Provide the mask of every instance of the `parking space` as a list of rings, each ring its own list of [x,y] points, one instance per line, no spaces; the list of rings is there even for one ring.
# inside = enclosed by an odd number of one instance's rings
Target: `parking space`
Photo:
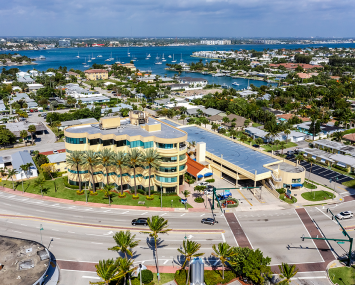
[[[339,173],[329,169],[313,164],[312,169],[312,173],[328,180],[332,179],[334,181],[337,177],[337,182],[341,184],[342,183],[348,181],[353,180],[353,178]],[[301,165],[308,171],[310,171],[311,166],[308,162],[304,161],[301,161],[300,164]],[[288,159],[291,161],[296,163],[296,161],[293,157],[292,159]]]

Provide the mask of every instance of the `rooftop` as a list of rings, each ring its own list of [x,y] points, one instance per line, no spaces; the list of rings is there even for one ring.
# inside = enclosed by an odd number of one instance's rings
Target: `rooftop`
[[[0,236],[0,249],[1,253],[0,258],[0,264],[4,265],[3,269],[0,270],[0,276],[1,284],[22,285],[31,285],[37,282],[47,270],[50,265],[49,254],[45,247],[34,241],[32,241],[3,236]]]
[[[198,142],[202,141],[206,143],[206,150],[211,153],[219,157],[223,154],[223,159],[244,169],[254,174],[256,170],[258,174],[264,173],[270,171],[262,165],[280,161],[256,150],[251,149],[243,145],[234,142],[217,134],[212,133],[206,130],[193,126],[190,127],[185,127],[182,129],[188,133],[188,141],[194,141]]]
[[[88,133],[89,135],[94,134],[99,134],[106,135],[111,134],[122,135],[137,136],[139,135],[143,137],[149,137],[154,136],[160,138],[172,139],[177,138],[183,138],[186,134],[182,131],[180,131],[157,120],[150,117],[147,125],[157,124],[161,123],[161,131],[149,132],[140,127],[144,125],[137,126],[131,125],[129,119],[121,120],[121,126],[118,131],[117,129],[111,129],[105,130],[99,128],[99,124],[95,124],[82,126],[77,126],[66,129],[67,133]]]
[[[297,167],[284,162],[280,162],[282,163],[271,165],[270,168],[274,170],[275,170],[279,169],[286,172],[293,173],[300,173],[304,171],[303,167],[301,166],[297,166]]]
[[[62,162],[66,161],[66,153],[64,152],[65,153],[52,154],[47,156],[48,159],[50,163],[55,163]]]

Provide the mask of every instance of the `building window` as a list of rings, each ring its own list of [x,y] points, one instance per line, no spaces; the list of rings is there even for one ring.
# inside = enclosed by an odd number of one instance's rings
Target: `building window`
[[[181,155],[179,156],[179,160],[184,160],[186,158],[186,154]]]
[[[159,148],[168,149],[172,149],[177,146],[175,145],[177,144],[171,144],[157,143],[157,147]]]
[[[297,178],[299,179],[292,179],[292,183],[300,183],[301,182],[301,178]]]
[[[186,164],[181,165],[179,167],[179,171],[181,171],[185,169]]]
[[[126,146],[127,144],[127,140],[119,140],[121,141],[116,141],[116,146],[119,147]]]
[[[90,139],[89,141],[90,145],[94,145],[101,144],[101,139],[99,138],[97,139]]]
[[[143,147],[144,146],[143,142],[139,140],[140,141],[134,141],[130,142],[130,147],[132,148],[139,147]]]
[[[148,142],[144,142],[144,147],[145,149],[154,147],[154,142],[152,141]]]
[[[156,175],[156,180],[158,180],[160,182],[168,183],[172,183],[177,182],[177,177],[164,177]]]
[[[162,157],[161,160],[163,162],[176,162],[177,160],[177,156],[173,156],[175,157]]]
[[[104,146],[109,146],[114,144],[114,140],[112,139],[108,139],[110,140],[102,140],[103,147]]]
[[[159,171],[162,172],[176,172],[177,167],[159,167]]]
[[[86,142],[86,138],[74,138],[66,137],[66,142],[72,144],[85,144]]]

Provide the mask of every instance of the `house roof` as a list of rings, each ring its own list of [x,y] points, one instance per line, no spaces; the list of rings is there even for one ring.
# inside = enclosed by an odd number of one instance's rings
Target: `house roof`
[[[351,134],[344,135],[343,138],[344,139],[351,141],[355,141],[355,133],[351,133]]]
[[[48,159],[50,163],[54,163],[65,162],[66,160],[66,153],[64,152],[65,153],[52,154],[47,156]]]
[[[224,118],[222,116],[218,115],[212,115],[214,116],[210,116],[208,119],[211,121],[220,121]]]
[[[205,167],[205,166],[200,163],[193,160],[193,158],[192,160],[188,154],[187,157],[187,163],[186,161],[187,168],[187,172],[191,175],[195,177],[197,177],[198,173],[202,171]]]
[[[28,163],[32,163],[31,169],[37,169],[33,160],[29,152],[27,151],[19,151],[17,152],[16,152],[11,155],[12,159],[12,167],[20,173],[22,171],[21,166],[22,165],[24,165]]]
[[[108,71],[103,69],[93,69],[89,70],[85,70],[85,73],[108,73]]]
[[[38,154],[46,155],[50,155],[54,154],[53,151],[48,151],[46,152],[41,152]],[[66,151],[66,149],[60,149],[56,151],[58,151],[58,153],[65,153]]]

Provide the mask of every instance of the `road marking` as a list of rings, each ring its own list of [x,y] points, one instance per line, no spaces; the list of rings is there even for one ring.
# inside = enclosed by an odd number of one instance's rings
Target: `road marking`
[[[145,212],[140,215],[145,215],[149,212]]]
[[[51,230],[55,231],[59,231],[60,230],[54,229]]]
[[[226,241],[225,237],[223,233],[221,233],[223,242],[227,242]]]
[[[93,279],[100,279],[100,277],[94,276],[82,276],[82,278]]]
[[[168,258],[163,264],[166,264],[169,260]]]
[[[336,224],[337,224],[337,222],[331,219],[331,217],[326,214],[317,207],[315,207],[318,211],[325,215],[325,216],[331,220]]]
[[[103,213],[110,212],[112,210],[108,210],[104,211],[98,213]]]
[[[206,214],[202,214],[202,215],[199,216],[201,217],[205,215]]]
[[[126,211],[126,212],[121,213],[124,214],[125,214],[129,212],[130,211]]]
[[[21,233],[23,232],[12,230],[12,232]]]
[[[35,211],[42,212],[46,212],[42,210],[37,210]]]
[[[249,201],[242,193],[238,188],[237,190],[248,203],[252,206],[253,206]]]
[[[167,214],[168,213],[163,213],[163,214],[159,216],[163,216]]]
[[[187,214],[185,213],[181,215],[179,216],[183,216]]]
[[[68,231],[68,233],[72,233],[75,234],[75,232]]]
[[[23,224],[20,225],[27,227],[27,225]]]
[[[316,279],[327,278],[327,276],[317,276],[311,277],[313,276],[309,277],[296,277],[298,278],[294,277],[296,278],[291,278],[291,280],[304,279]]]
[[[82,218],[82,216],[75,216],[75,215],[72,217],[77,217]]]
[[[102,244],[104,243],[91,242],[93,244]]]
[[[11,205],[7,203],[3,203],[4,205],[11,206]]]

